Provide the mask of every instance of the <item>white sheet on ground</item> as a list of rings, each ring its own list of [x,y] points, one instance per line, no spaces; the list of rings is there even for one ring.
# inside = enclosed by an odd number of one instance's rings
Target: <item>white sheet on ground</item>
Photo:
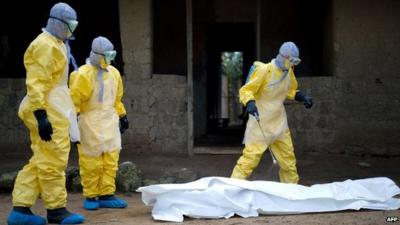
[[[307,186],[266,181],[250,181],[219,177],[206,177],[193,182],[182,184],[163,184],[141,187],[137,191],[142,193],[142,201],[149,206],[153,206],[152,215],[155,220],[182,222],[185,216],[196,218],[228,218],[236,214],[243,217],[255,217],[261,214],[290,214],[337,211],[350,209],[355,210],[363,209],[386,210],[395,210],[400,208],[400,199],[392,198],[400,193],[400,189],[391,179],[383,177],[337,182]]]

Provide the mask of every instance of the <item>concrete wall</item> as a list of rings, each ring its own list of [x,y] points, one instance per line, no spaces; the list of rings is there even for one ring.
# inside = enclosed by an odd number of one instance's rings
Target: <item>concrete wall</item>
[[[337,0],[333,2],[331,23],[332,27],[333,55],[327,57],[331,60],[327,66],[331,67],[334,76],[325,77],[303,78],[299,79],[300,88],[313,95],[316,104],[312,110],[306,110],[300,105],[287,105],[289,121],[293,132],[295,145],[301,151],[311,151],[330,152],[363,155],[400,155],[400,87],[400,70],[398,66],[400,45],[400,32],[396,21],[400,21],[400,2],[387,0],[383,1],[374,0],[366,1],[351,1]]]
[[[335,0],[333,9],[334,73],[336,77],[335,95],[336,109],[336,143],[348,153],[362,153],[400,155],[400,87],[400,68],[397,64],[400,60],[400,29],[398,29],[398,21],[400,21],[400,1],[384,0],[353,1]]]
[[[334,0],[332,4],[332,13],[327,25],[332,34],[330,42],[324,44],[328,50],[332,44],[332,51],[323,57],[329,69],[327,76],[298,78],[300,88],[314,97],[315,107],[308,110],[298,103],[288,102],[287,109],[289,122],[294,138],[295,147],[299,152],[312,151],[357,154],[400,155],[400,87],[400,70],[397,64],[400,60],[400,32],[395,21],[400,21],[400,2],[389,0],[372,0],[360,2],[355,1]],[[125,67],[124,71],[125,93],[124,101],[132,127],[123,136],[124,151],[143,152],[187,153],[186,77],[173,75],[160,75],[152,74],[152,21],[150,0],[120,0],[120,15],[121,37]],[[18,154],[20,148],[25,150],[29,147],[28,131],[17,117],[18,105],[25,93],[24,79],[0,79],[0,86],[0,127],[0,146],[3,154]],[[225,16],[221,16],[220,20],[224,21]]]
[[[305,152],[326,152],[337,153],[336,140],[336,130],[335,99],[333,99],[335,91],[336,78],[332,76],[327,76],[323,77],[311,77],[297,78],[299,85],[299,89],[312,96],[315,104],[311,109],[305,109],[304,104],[293,101],[288,101],[285,106],[286,108],[289,126],[291,129],[295,148],[298,153]]]
[[[0,106],[2,110],[0,110],[0,149],[1,155],[5,157],[9,155],[27,154],[31,151],[27,151],[29,144],[29,134],[27,129],[17,115],[20,102],[26,94],[25,81],[24,79],[0,79]]]
[[[125,75],[124,79],[125,83],[125,92],[124,101],[126,105],[130,122],[130,128],[124,135],[123,140],[125,151],[138,152],[154,152],[187,153],[187,85],[185,76],[152,74],[152,12],[151,1],[143,0],[120,0],[120,25]]]

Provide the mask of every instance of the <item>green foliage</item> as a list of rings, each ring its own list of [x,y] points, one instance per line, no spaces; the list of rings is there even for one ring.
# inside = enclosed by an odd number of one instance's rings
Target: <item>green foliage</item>
[[[243,55],[242,52],[223,52],[221,56],[222,66],[222,74],[227,75],[229,80],[234,80],[239,79],[243,76],[242,75]]]

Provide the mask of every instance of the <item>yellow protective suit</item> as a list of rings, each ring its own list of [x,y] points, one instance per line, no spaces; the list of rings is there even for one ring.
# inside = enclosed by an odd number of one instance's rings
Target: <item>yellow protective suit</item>
[[[27,87],[27,94],[21,103],[18,114],[30,131],[31,147],[33,155],[28,164],[19,172],[14,187],[13,194],[13,206],[31,207],[39,196],[44,200],[46,209],[52,209],[65,207],[67,195],[65,185],[65,170],[67,165],[70,148],[70,134],[77,140],[79,140],[79,130],[77,130],[76,117],[75,109],[71,99],[67,85],[68,75],[68,67],[67,54],[65,45],[62,41],[47,33],[43,32],[30,44],[24,55],[24,63],[27,73],[26,83]],[[39,135],[37,120],[32,112],[38,109],[42,109],[46,110],[48,119],[52,125],[53,130],[52,139],[50,142],[42,141]]]
[[[295,155],[290,133],[287,122],[285,109],[283,104],[286,98],[293,100],[297,91],[298,83],[291,68],[286,74],[276,66],[274,60],[270,63],[266,64],[259,62],[254,63],[255,70],[251,75],[249,82],[244,85],[240,90],[240,100],[245,106],[249,100],[255,100],[260,116],[260,124],[265,134],[264,138],[255,118],[250,115],[246,128],[244,140],[245,148],[242,155],[233,170],[231,177],[234,178],[247,179],[258,165],[263,153],[270,147],[280,166],[280,181],[287,183],[298,183],[299,178],[297,172]]]
[[[125,108],[122,102],[123,90],[122,80],[120,74],[117,69],[111,66],[107,66],[107,71],[103,72],[102,77],[104,84],[104,93],[101,101],[99,101],[100,89],[101,81],[98,76],[98,70],[95,66],[88,64],[80,67],[78,71],[72,73],[70,81],[71,93],[72,98],[77,110],[80,114],[78,122],[81,134],[81,141],[78,145],[80,170],[84,197],[91,198],[102,195],[110,195],[115,193],[115,179],[118,166],[119,152],[121,148],[121,136],[119,128],[119,118],[126,114]]]

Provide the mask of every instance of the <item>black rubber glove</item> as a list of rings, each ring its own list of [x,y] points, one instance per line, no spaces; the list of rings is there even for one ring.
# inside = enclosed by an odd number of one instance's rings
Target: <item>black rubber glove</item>
[[[122,135],[129,127],[129,122],[126,116],[124,116],[119,119],[120,123],[120,131]]]
[[[80,141],[75,141],[77,142],[72,142],[72,144],[76,149],[77,147],[77,145],[80,144]]]
[[[52,126],[47,117],[46,111],[42,109],[40,109],[33,112],[36,118],[38,123],[38,127],[39,135],[43,141],[51,141],[51,136],[53,133],[53,131]]]
[[[305,103],[304,104],[305,108],[311,108],[313,105],[313,101],[311,97],[303,94],[302,92],[298,91],[295,96],[295,100],[301,102]]]
[[[258,110],[255,103],[255,100],[251,100],[247,103],[246,107],[246,111],[251,115],[257,118],[258,118],[259,115]]]

